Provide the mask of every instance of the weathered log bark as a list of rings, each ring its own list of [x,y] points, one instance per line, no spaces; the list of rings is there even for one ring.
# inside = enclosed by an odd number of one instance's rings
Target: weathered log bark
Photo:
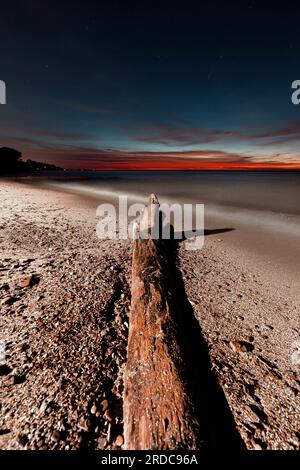
[[[196,417],[192,399],[188,394],[184,379],[184,372],[185,365],[182,360],[179,347],[176,338],[178,333],[172,312],[174,301],[172,289],[169,280],[172,275],[169,271],[167,255],[165,250],[167,241],[159,240],[153,240],[150,235],[148,239],[138,239],[134,241],[132,267],[132,296],[129,323],[129,334],[124,386],[124,426],[125,448],[129,450],[150,449],[198,449],[200,445],[199,433],[200,427]],[[148,211],[141,223],[142,229],[149,228],[151,224],[145,218],[151,214],[151,205],[158,201],[151,195]]]

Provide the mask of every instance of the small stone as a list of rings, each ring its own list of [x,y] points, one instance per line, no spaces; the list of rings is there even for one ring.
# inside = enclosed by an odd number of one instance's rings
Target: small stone
[[[88,418],[86,420],[86,424],[88,431],[90,431],[94,429],[95,425],[94,426],[94,421],[92,419]]]
[[[78,425],[80,429],[86,432],[88,432],[91,428],[91,421],[88,419],[84,419],[86,418],[82,417],[79,422]]]
[[[244,341],[230,341],[229,343],[229,347],[235,352],[243,353],[252,351],[253,349],[253,345],[248,343]]]
[[[39,410],[41,413],[45,413],[46,410],[48,406],[48,403],[47,402],[43,402],[40,407]]]
[[[61,389],[59,390],[64,390],[67,384],[66,380],[62,378],[58,381],[58,387]]]
[[[73,302],[75,298],[73,294],[68,293],[66,297],[67,302],[69,302],[69,303]]]
[[[97,413],[97,409],[96,405],[93,405],[91,408],[90,412],[92,413],[90,414],[96,414]]]
[[[118,435],[115,441],[115,445],[119,447],[121,447],[123,445],[124,441],[124,439],[122,435]]]
[[[275,381],[277,381],[281,379],[281,378],[280,374],[273,371],[274,372],[269,372],[268,375],[269,379],[274,382]]]
[[[37,260],[35,263],[35,265],[39,266],[37,267],[47,266],[47,262],[44,260]]]
[[[112,421],[112,419],[111,414],[109,409],[106,409],[106,410],[103,416],[104,416],[104,419],[108,421]]]
[[[110,443],[111,441],[111,434],[112,426],[110,422],[108,426],[107,437],[107,443]]]
[[[97,447],[100,449],[104,449],[105,445],[106,445],[107,439],[104,437],[99,437],[97,440]]]
[[[51,440],[54,442],[59,442],[61,438],[61,433],[57,430],[53,431],[53,432],[51,436]]]
[[[33,282],[33,275],[30,275],[26,276],[17,280],[17,285],[20,287],[27,288],[31,286],[32,286]]]
[[[108,401],[109,400],[105,399],[99,404],[101,404],[103,412],[108,408]]]
[[[262,449],[261,445],[257,442],[253,440],[252,443],[253,449],[256,450],[262,450]]]
[[[290,444],[297,448],[299,448],[299,438],[298,440],[297,436],[295,436],[291,438],[288,441]]]
[[[40,439],[36,441],[36,447],[39,448],[44,444],[43,440]]]
[[[241,432],[240,430],[240,434],[243,440],[246,441],[248,440],[248,433],[246,431],[242,430]]]

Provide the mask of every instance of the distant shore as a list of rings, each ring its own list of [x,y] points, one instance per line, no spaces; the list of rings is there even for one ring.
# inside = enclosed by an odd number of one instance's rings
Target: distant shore
[[[95,232],[96,222],[95,209],[101,198],[79,194],[1,179],[0,250],[1,362],[1,424],[0,449],[40,449],[119,448],[122,444],[122,372],[125,360],[130,294],[131,241],[124,240],[98,240]],[[249,227],[237,219],[232,231],[224,232],[220,230],[233,225],[210,212],[206,220],[207,233],[204,248],[198,252],[185,251],[183,243],[179,250],[179,262],[186,292],[207,345],[212,365],[225,394],[242,438],[249,449],[300,449],[298,428],[299,366],[293,363],[292,354],[299,337],[299,278],[297,263],[296,235]]]

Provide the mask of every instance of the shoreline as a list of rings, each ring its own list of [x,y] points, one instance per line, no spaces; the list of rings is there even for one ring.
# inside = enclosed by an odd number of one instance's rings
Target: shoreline
[[[271,211],[256,210],[244,207],[234,207],[205,205],[205,227],[212,231],[230,227],[230,231],[225,235],[226,247],[231,249],[232,257],[237,253],[239,257],[245,257],[246,251],[248,260],[252,259],[252,270],[256,264],[260,263],[260,270],[264,270],[264,274],[271,279],[277,277],[276,282],[280,283],[283,277],[291,284],[296,297],[298,292],[298,265],[300,265],[300,217],[295,214],[275,213]],[[37,184],[31,185],[29,181],[28,186],[75,198],[79,205],[93,210],[95,214],[98,204],[105,202],[111,203],[117,207],[118,203],[117,195],[126,195],[127,191],[113,191],[101,190],[95,193],[87,188],[74,188],[59,184]],[[141,194],[129,192],[129,202],[147,202],[147,193],[142,198]],[[160,197],[161,201],[170,204],[175,203],[190,202],[184,199],[182,201],[172,198],[168,199]]]
[[[2,344],[2,392],[1,429],[6,431],[0,436],[0,448],[5,449],[41,449],[116,448],[117,437],[122,434],[122,367],[125,360],[130,291],[131,242],[121,240],[98,240],[95,234],[95,205],[100,200],[1,180],[0,188],[2,208],[0,219],[0,246],[1,326],[4,332]],[[195,253],[179,249],[179,262],[186,291],[208,348],[213,368],[223,389],[243,440],[250,449],[299,449],[298,419],[299,413],[299,367],[291,364],[292,344],[299,339],[299,295],[297,287],[297,270],[293,246],[288,246],[289,256],[283,251],[284,264],[275,248],[282,244],[277,234],[265,241],[256,234],[239,227],[236,231],[207,235],[203,249]],[[28,287],[19,287],[20,279],[32,275],[36,282]],[[206,221],[211,230],[220,228],[220,219],[210,218]],[[248,344],[249,351],[240,351],[238,343]]]

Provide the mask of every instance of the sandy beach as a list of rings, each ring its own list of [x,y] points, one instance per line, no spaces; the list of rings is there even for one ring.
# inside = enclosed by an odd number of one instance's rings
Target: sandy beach
[[[0,367],[1,377],[0,449],[119,449],[123,443],[122,409],[123,371],[125,363],[130,301],[131,240],[99,240],[96,235],[96,207],[100,200],[2,179],[0,185],[0,300],[1,314]],[[201,363],[207,360],[226,401],[242,442],[246,449],[300,449],[299,365],[295,352],[300,346],[299,235],[235,224],[235,230],[223,230],[233,225],[211,214],[206,219],[205,245],[199,252],[185,251],[183,242],[178,248],[178,266],[181,272],[184,289],[199,329],[192,333],[194,342],[204,341],[207,358],[196,347],[194,361],[201,375]],[[218,431],[218,418],[212,397],[211,403],[207,403],[206,427],[220,439],[217,444],[222,447],[222,436]]]

